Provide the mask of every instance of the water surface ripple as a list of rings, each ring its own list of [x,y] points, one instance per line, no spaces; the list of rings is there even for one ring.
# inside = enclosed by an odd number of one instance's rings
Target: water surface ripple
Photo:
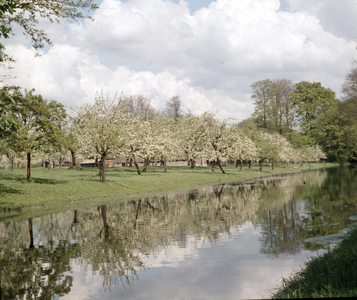
[[[337,233],[354,222],[349,217],[357,215],[357,171],[352,168],[333,168],[272,177],[251,181],[205,187],[187,192],[181,192],[107,205],[93,205],[86,208],[17,221],[0,222],[0,259],[1,299],[27,299],[31,298],[52,299],[227,299],[269,298],[274,288],[281,284],[282,276],[286,277],[311,257],[324,250],[325,246],[321,244],[304,242],[308,238]]]

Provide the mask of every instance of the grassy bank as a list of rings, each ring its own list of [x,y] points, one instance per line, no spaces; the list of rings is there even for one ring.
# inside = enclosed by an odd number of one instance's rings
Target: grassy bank
[[[0,170],[0,207],[5,208],[23,207],[70,202],[87,199],[115,196],[122,196],[196,186],[206,184],[225,182],[230,182],[272,174],[301,171],[300,165],[290,165],[284,168],[280,166],[273,171],[267,166],[262,167],[264,171],[260,172],[257,165],[250,169],[246,167],[241,171],[233,166],[225,167],[226,174],[222,174],[218,169],[214,174],[208,167],[197,167],[193,170],[185,166],[173,166],[168,168],[166,174],[157,166],[149,166],[147,172],[139,176],[134,167],[106,168],[106,175],[107,181],[103,183],[99,182],[98,168],[62,169],[53,169],[49,171],[43,168],[33,169],[31,182],[26,179],[26,169],[16,169],[11,172],[7,170]],[[304,164],[303,170],[315,169],[324,167],[322,164],[314,164],[310,165]],[[326,164],[325,167],[335,166],[332,164]]]
[[[283,286],[273,295],[273,299],[303,298],[320,298],[357,297],[357,228],[349,232],[339,246],[321,256],[314,258],[308,262],[304,268],[291,278],[285,279]]]

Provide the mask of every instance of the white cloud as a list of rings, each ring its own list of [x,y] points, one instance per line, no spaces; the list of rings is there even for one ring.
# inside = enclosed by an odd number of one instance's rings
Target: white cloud
[[[36,51],[21,45],[13,46],[8,46],[8,50],[13,54],[17,61],[14,66],[16,71],[12,73],[16,78],[9,80],[7,84],[16,84],[21,81],[21,86],[29,89],[34,88],[47,99],[58,99],[68,107],[79,106],[84,103],[93,101],[95,93],[102,90],[113,98],[116,92],[122,92],[126,95],[135,94],[142,94],[148,97],[155,108],[162,109],[165,105],[165,101],[174,95],[181,95],[183,107],[191,110],[196,113],[201,113],[206,110],[212,110],[213,106],[210,100],[201,92],[189,86],[189,80],[177,80],[173,75],[166,71],[156,74],[147,71],[139,72],[134,72],[125,67],[121,66],[111,70],[102,64],[97,56],[76,47],[60,44],[56,44],[48,53],[40,52],[41,57],[35,56]]]
[[[34,87],[46,97],[55,99],[66,104],[78,104],[93,100],[95,91],[102,89],[106,92],[122,91],[126,94],[145,94],[156,108],[164,108],[164,102],[174,95],[180,95],[184,106],[197,113],[207,110],[218,111],[219,117],[247,118],[254,110],[249,96],[251,83],[268,78],[287,78],[297,83],[302,80],[321,81],[323,86],[329,87],[338,93],[355,54],[354,42],[339,33],[337,26],[326,26],[335,6],[333,1],[317,1],[323,12],[314,8],[310,1],[290,0],[291,11],[280,11],[280,2],[276,0],[219,0],[191,13],[185,0],[178,3],[162,0],[144,1],[132,0],[124,3],[112,0],[104,0],[94,15],[94,21],[86,20],[81,24],[70,24],[66,30],[60,31],[60,26],[53,29],[54,46],[40,57],[28,59],[32,52],[18,45],[8,46],[9,51],[23,51],[21,62],[17,64],[18,84],[27,87]],[[345,18],[351,3],[346,0],[340,2],[336,22]]]
[[[356,17],[357,9],[356,1],[350,0],[341,0],[337,1],[333,0],[316,0],[312,1],[300,0],[289,0],[290,8],[293,11],[301,11],[316,16],[324,30],[328,31],[338,37],[342,37],[355,42],[357,37],[356,29],[357,23]]]

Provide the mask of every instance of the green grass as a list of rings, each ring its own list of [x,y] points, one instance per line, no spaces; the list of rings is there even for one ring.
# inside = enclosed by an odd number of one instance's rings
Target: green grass
[[[327,253],[312,259],[308,261],[303,269],[288,279],[283,279],[284,282],[281,288],[273,295],[273,299],[304,298],[318,298],[357,297],[357,228],[349,232],[345,239],[333,250],[329,249]]]
[[[32,169],[32,181],[26,180],[26,169],[16,169],[12,171],[0,169],[0,208],[17,208],[62,203],[88,199],[117,196],[124,196],[136,194],[155,192],[214,183],[238,181],[244,179],[269,175],[270,174],[301,171],[300,165],[290,165],[286,168],[278,167],[273,171],[267,166],[263,166],[263,171],[259,172],[257,164],[251,170],[246,167],[241,171],[233,166],[224,167],[226,174],[222,174],[218,168],[214,174],[208,167],[197,167],[193,170],[186,166],[177,166],[167,167],[167,174],[157,166],[149,166],[147,172],[139,176],[134,167],[106,168],[106,183],[99,182],[99,168],[52,169],[51,171],[42,168]],[[323,164],[312,164],[311,169],[322,168]],[[304,169],[309,170],[310,166],[305,164]],[[326,168],[334,164],[325,164]]]

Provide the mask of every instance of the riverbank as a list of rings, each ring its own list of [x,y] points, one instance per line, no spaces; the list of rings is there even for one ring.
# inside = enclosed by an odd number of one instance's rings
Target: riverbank
[[[251,170],[246,166],[241,171],[233,166],[224,167],[226,174],[222,174],[219,168],[214,174],[209,167],[198,167],[191,169],[187,166],[176,166],[168,167],[166,173],[157,166],[149,166],[146,172],[139,176],[134,167],[106,168],[106,183],[99,183],[98,168],[53,169],[49,171],[43,168],[33,169],[31,182],[26,179],[26,169],[16,169],[12,171],[0,170],[0,208],[18,208],[70,202],[88,199],[131,195],[145,193],[158,192],[166,190],[192,187],[209,184],[232,182],[275,174],[317,169],[334,166],[338,164],[324,164],[305,164],[303,168],[299,165],[277,166],[274,171],[268,166],[263,166],[263,171],[259,172],[259,166],[255,164]]]
[[[310,298],[327,298],[350,297],[357,297],[357,227],[348,233],[338,246],[324,254],[308,261],[303,269],[295,274],[294,276],[284,280],[283,286],[273,295],[273,299]]]

